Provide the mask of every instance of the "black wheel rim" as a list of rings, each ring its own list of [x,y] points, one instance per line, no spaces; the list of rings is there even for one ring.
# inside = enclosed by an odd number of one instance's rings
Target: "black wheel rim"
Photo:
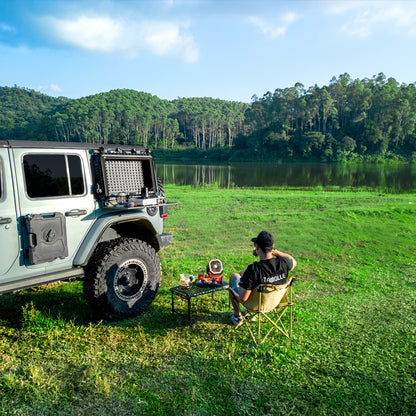
[[[146,283],[148,279],[148,274],[146,265],[141,261],[137,259],[126,260],[122,265],[120,265],[115,273],[114,282],[114,292],[118,298],[124,301],[130,301],[141,297]]]

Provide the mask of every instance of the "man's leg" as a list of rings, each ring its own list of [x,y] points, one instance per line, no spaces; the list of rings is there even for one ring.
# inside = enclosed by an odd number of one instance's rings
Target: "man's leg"
[[[242,315],[240,310],[239,303],[240,303],[239,298],[236,297],[235,293],[239,294],[238,293],[238,283],[240,279],[241,275],[237,273],[233,273],[230,277],[230,282],[229,284],[231,289],[233,289],[234,290],[229,290],[229,295],[230,301],[233,307],[233,310],[234,316],[238,317]]]

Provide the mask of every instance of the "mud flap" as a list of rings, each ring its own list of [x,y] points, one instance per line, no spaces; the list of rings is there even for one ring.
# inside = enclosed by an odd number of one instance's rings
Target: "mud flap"
[[[48,213],[44,214],[27,215],[24,220],[27,233],[25,245],[26,249],[26,257],[29,263],[33,265],[52,261],[58,258],[63,259],[68,256],[68,252],[66,226],[66,217],[61,213]]]

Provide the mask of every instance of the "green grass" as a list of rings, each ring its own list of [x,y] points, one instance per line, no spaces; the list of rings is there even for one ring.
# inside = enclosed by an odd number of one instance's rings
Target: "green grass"
[[[200,189],[167,185],[168,200],[180,202],[171,209],[164,229],[174,235],[174,243],[162,252],[163,281],[157,297],[147,312],[137,318],[116,322],[98,322],[82,297],[82,279],[0,297],[0,415],[243,415],[383,415],[387,414],[412,415],[416,413],[416,195],[381,195],[371,192],[342,192],[248,189],[218,189],[215,185]],[[179,283],[179,273],[195,273],[198,267],[204,267],[210,258],[221,258],[227,275],[253,261],[250,239],[264,228],[276,235],[276,247],[295,256],[299,265],[292,274],[297,278],[294,289],[296,304],[293,342],[291,346],[278,334],[255,349],[244,332],[232,331],[228,323],[229,307],[226,292],[219,292],[213,301],[209,296],[195,299],[192,305],[192,322],[188,326],[185,303],[178,298],[175,303],[178,313],[171,315],[170,287]]]

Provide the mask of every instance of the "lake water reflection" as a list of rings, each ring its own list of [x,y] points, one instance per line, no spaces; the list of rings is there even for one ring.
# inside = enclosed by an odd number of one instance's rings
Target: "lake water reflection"
[[[164,183],[199,186],[207,184],[216,183],[221,187],[226,188],[235,186],[242,187],[313,187],[318,186],[325,187],[360,188],[365,187],[382,191],[396,193],[414,192],[416,188],[416,164],[400,165],[378,164],[335,164],[313,163],[283,163],[275,164],[243,163],[227,165],[207,165],[169,164],[157,163],[157,173]]]

